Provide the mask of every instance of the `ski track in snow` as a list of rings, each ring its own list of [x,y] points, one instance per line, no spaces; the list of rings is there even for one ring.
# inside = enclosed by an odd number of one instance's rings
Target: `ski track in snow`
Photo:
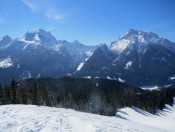
[[[175,131],[175,106],[171,107],[167,105],[165,111],[158,111],[158,115],[153,115],[137,108],[129,108],[127,107],[122,109],[118,112],[116,116],[110,117],[92,114],[80,112],[74,110],[61,108],[56,108],[40,106],[28,105],[5,105],[0,107],[0,132],[41,132],[39,131],[46,132],[171,132]]]

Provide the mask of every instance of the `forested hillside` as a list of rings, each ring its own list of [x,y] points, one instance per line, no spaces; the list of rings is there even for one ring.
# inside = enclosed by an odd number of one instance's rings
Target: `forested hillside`
[[[31,79],[23,80],[16,82],[13,78],[10,85],[4,87],[0,87],[0,105],[11,104],[31,104],[55,107],[71,108],[76,110],[81,111],[103,115],[114,116],[119,108],[135,106],[142,109],[154,114],[158,108],[162,110],[165,106],[165,104],[173,105],[173,97],[175,97],[175,88],[168,88],[160,90],[148,91],[142,90],[138,88],[121,83],[117,81],[104,79],[96,79],[74,78],[67,77],[63,78],[59,78],[57,79],[49,78]]]

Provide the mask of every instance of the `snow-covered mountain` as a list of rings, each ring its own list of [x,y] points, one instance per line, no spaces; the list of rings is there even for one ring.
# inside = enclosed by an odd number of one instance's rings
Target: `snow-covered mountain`
[[[134,30],[130,30],[121,36],[118,40],[114,42],[109,46],[102,44],[99,46],[87,46],[77,41],[69,42],[65,40],[58,40],[49,32],[45,31],[42,29],[34,29],[36,30],[29,31],[21,37],[13,40],[8,36],[3,37],[0,41],[0,83],[8,83],[10,79],[13,75],[17,79],[23,78],[38,77],[58,77],[72,74],[73,76],[84,77],[99,77],[117,80],[121,82],[125,82],[137,86],[162,86],[171,84],[175,84],[175,69],[174,71],[175,63],[175,43],[163,38],[159,37],[158,35],[151,32],[147,32]]]
[[[89,56],[89,54],[93,52],[98,46],[87,46],[77,41],[71,42],[60,40],[59,41],[49,32],[42,29],[35,29],[28,32],[21,37],[13,40],[8,36],[3,37],[0,42],[0,73],[1,71],[0,78],[0,83],[8,83],[13,75],[17,79],[28,78],[35,77],[33,78],[42,77],[58,77],[73,73],[81,62]]]
[[[109,76],[109,73],[112,72],[111,66],[111,62],[114,58],[115,56],[112,52],[108,47],[106,44],[102,44],[104,45],[100,45],[97,49],[98,50],[95,50],[93,54],[84,64],[81,68],[81,69],[75,74],[79,76],[79,75],[83,77],[88,76],[96,77],[97,78],[101,77],[105,77]]]
[[[38,45],[36,44],[42,45],[46,47],[50,47],[51,48],[57,44],[57,41],[55,37],[53,36],[52,35],[50,32],[45,31],[42,29],[36,29],[32,30],[28,32],[22,37],[17,40],[21,41],[25,43],[32,44]]]
[[[130,29],[129,31],[124,34],[116,41],[112,43],[110,47],[112,50],[113,51],[117,54],[119,54],[123,52],[126,48],[132,45],[134,45],[134,48],[140,48],[144,49],[144,47],[148,44],[156,45],[160,45],[170,50],[175,52],[175,48],[174,43],[173,43],[170,41],[166,39],[159,37],[158,35],[151,32],[138,31],[136,30]],[[143,50],[139,51],[142,52],[142,51]]]
[[[83,61],[88,58],[92,55],[94,51],[98,46],[89,46],[81,44],[80,42],[76,40],[72,42],[69,42],[65,40],[59,40],[58,43],[59,44],[58,48],[59,50],[59,46],[62,46],[66,48],[68,53],[71,55],[76,63],[77,64],[81,63],[80,62],[81,59]],[[57,45],[56,47],[53,48],[57,49]]]
[[[175,77],[175,69],[174,71],[175,63],[175,43],[169,41],[160,37],[154,33],[134,30],[129,30],[116,41],[112,43],[109,47],[104,48],[101,50],[101,47],[98,48],[91,57],[84,65],[76,74],[78,76],[84,76],[99,77],[115,79],[121,81],[134,85],[141,86],[164,85],[174,83],[174,80],[169,78]],[[102,52],[94,54],[98,51]],[[105,54],[110,51],[110,54]],[[109,60],[105,62],[104,60]]]
[[[108,132],[119,132],[117,131],[124,132],[173,132],[175,129],[174,123],[175,121],[175,107],[171,107],[167,105],[165,109],[162,111],[157,112],[157,115],[153,115],[149,113],[134,107],[135,108],[128,108],[128,107],[121,109],[117,112],[116,116],[111,117],[104,116],[74,111],[76,110],[60,108],[47,107],[43,106],[21,105],[4,105],[0,107],[0,130],[5,132],[18,131],[40,131],[44,132],[46,131],[59,132],[57,131],[64,132],[95,132],[99,131]]]

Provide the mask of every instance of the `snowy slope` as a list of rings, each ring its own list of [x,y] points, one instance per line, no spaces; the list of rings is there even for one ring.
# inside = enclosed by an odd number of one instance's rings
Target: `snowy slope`
[[[157,86],[140,86],[141,89],[146,90],[151,90],[149,91],[155,90],[159,90],[159,87]]]
[[[133,108],[133,109],[126,107],[128,108],[121,109],[118,115],[120,117],[130,120],[132,122],[145,125],[146,126],[152,127],[160,129],[160,131],[173,132],[175,131],[175,106],[173,107],[169,107],[171,106],[166,105],[166,109],[164,109],[163,113],[162,111],[158,111],[157,115],[153,115],[144,111],[141,110],[137,108]]]
[[[11,58],[6,58],[4,59],[0,59],[0,68],[5,68],[12,67],[13,66],[13,62],[12,62]]]
[[[147,44],[160,45],[161,45],[166,48],[174,52],[175,52],[175,50],[174,43],[173,43],[166,39],[160,37],[156,34],[151,32],[137,31],[139,30],[130,29],[129,31],[124,34],[116,41],[112,43],[110,47],[111,47],[111,50],[117,54],[119,54],[123,52],[126,48],[134,44],[138,49],[138,46],[144,49]]]
[[[18,132],[29,131],[42,131],[49,132],[53,131],[62,132],[116,132],[173,132],[175,129],[174,121],[175,123],[175,107],[166,106],[167,108],[162,112],[158,112],[158,115],[153,115],[139,109],[135,108],[123,108],[117,113],[116,117],[112,117],[102,116],[98,115],[79,112],[69,109],[59,108],[42,107],[29,105],[7,105],[5,106],[0,106],[0,131],[4,132],[13,132],[20,131]]]

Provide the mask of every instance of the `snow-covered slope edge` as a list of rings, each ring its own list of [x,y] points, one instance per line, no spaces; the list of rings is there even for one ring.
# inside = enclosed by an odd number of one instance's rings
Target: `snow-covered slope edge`
[[[168,105],[166,105],[165,109],[162,111],[158,111],[156,115],[153,115],[149,113],[134,107],[135,108],[129,108],[129,107],[121,109],[117,114],[117,116],[121,118],[126,119],[134,123],[139,124],[145,125],[147,127],[152,127],[160,129],[160,131],[170,132],[174,132],[175,128],[174,124],[175,120],[175,106],[172,107]],[[154,132],[154,130],[149,131],[152,132]],[[145,131],[147,130],[146,128]]]
[[[158,112],[158,115],[153,115],[139,109],[135,108],[123,108],[117,113],[117,117],[111,117],[103,116],[75,111],[70,109],[58,108],[54,108],[41,106],[41,107],[37,106],[27,105],[5,105],[0,107],[0,130],[8,132],[15,131],[47,131],[76,132],[94,132],[98,131],[109,132],[115,132],[119,131],[122,132],[129,132],[127,131],[138,132],[170,132],[175,130],[175,126],[173,125],[175,121],[175,107],[166,106],[166,110],[165,108],[164,111]]]

